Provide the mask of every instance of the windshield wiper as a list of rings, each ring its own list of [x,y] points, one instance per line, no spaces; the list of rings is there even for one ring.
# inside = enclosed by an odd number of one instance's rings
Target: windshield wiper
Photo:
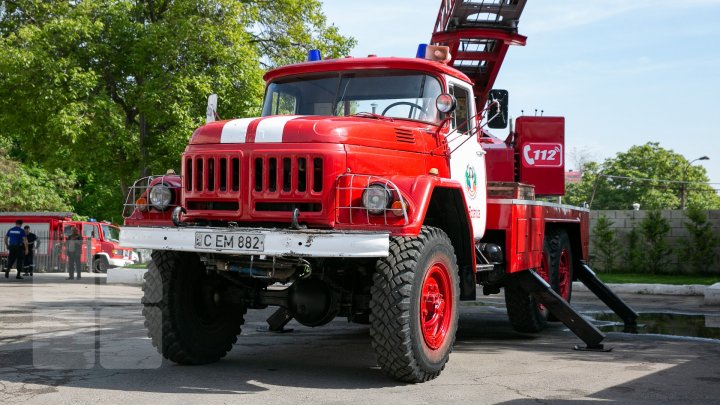
[[[353,114],[350,116],[369,118],[380,120],[385,120],[390,122],[394,122],[393,118],[373,113],[367,112],[360,112],[358,113]]]

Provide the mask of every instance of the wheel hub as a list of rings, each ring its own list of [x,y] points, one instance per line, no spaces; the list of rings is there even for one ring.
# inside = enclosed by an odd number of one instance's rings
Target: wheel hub
[[[421,327],[424,340],[428,347],[435,350],[441,347],[447,336],[449,326],[452,316],[452,288],[446,267],[440,263],[436,263],[430,269],[423,283],[420,307],[420,315]]]

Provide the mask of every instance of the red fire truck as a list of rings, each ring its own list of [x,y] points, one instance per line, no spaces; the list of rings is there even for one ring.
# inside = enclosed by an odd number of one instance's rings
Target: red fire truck
[[[588,210],[536,199],[564,194],[564,119],[560,117],[519,117],[504,140],[485,130],[507,126],[507,91],[490,90],[509,46],[526,44],[516,28],[525,0],[507,0],[488,2],[443,1],[431,45],[420,45],[417,58],[368,57],[322,60],[312,51],[307,62],[278,68],[265,74],[267,85],[261,117],[215,121],[216,100],[208,100],[208,123],[195,131],[182,156],[181,173],[140,179],[128,195],[122,245],[153,250],[153,263],[145,277],[144,313],[153,342],[167,359],[186,365],[214,362],[226,354],[237,340],[246,310],[279,306],[268,320],[270,331],[280,331],[291,318],[305,326],[320,326],[339,316],[368,325],[379,365],[390,377],[417,383],[437,377],[446,364],[455,339],[460,300],[475,300],[478,284],[485,295],[504,291],[510,321],[517,331],[540,332],[549,320],[561,320],[592,349],[600,348],[604,336],[569,306],[572,279],[581,279],[632,326],[637,316],[600,283],[583,261],[588,257]]]
[[[121,267],[132,263],[132,249],[119,247],[119,228],[111,223],[90,221],[77,221],[72,219],[75,214],[68,212],[0,212],[0,231],[4,236],[9,228],[13,227],[18,219],[22,220],[38,237],[38,248],[35,252],[35,268],[48,271],[57,270],[64,270],[63,263],[67,262],[64,252],[64,240],[72,232],[72,228],[77,228],[84,239],[81,263],[96,272],[104,272],[110,267]],[[7,257],[7,250],[4,245],[0,249],[0,256]]]

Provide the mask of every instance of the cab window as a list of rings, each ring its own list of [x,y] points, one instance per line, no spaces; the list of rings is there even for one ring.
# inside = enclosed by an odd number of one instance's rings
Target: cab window
[[[95,229],[96,228],[94,225],[88,224],[83,224],[82,233],[83,237],[86,238],[93,238],[97,237],[97,233]]]
[[[266,108],[270,108],[268,115],[292,115],[296,113],[296,109],[297,99],[294,95],[280,91],[274,91],[269,95],[268,106],[266,101]]]
[[[111,241],[115,242],[119,242],[119,238],[120,230],[118,227],[104,224],[102,226],[105,237],[105,239]]]
[[[456,86],[450,86],[450,93],[456,98],[457,102],[456,110],[453,112],[452,119],[453,128],[457,129],[459,133],[469,134],[470,130],[472,129],[471,125],[471,117],[469,117],[470,106],[469,93],[466,89]]]
[[[313,115],[328,116],[346,116],[353,115],[372,116],[381,115],[387,117],[427,122],[438,124],[441,118],[435,106],[435,102],[442,89],[440,82],[435,76],[415,71],[383,71],[379,72],[373,71],[359,71],[337,72],[326,74],[281,78],[269,84],[266,93],[262,116],[281,114]]]

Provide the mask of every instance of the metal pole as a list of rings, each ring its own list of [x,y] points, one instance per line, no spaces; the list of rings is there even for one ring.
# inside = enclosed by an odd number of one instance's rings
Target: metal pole
[[[687,181],[687,173],[692,164],[696,161],[701,160],[709,160],[709,156],[702,156],[691,161],[687,163],[683,171],[683,176],[681,186],[681,204],[680,209],[685,211],[686,207],[686,203]]]

